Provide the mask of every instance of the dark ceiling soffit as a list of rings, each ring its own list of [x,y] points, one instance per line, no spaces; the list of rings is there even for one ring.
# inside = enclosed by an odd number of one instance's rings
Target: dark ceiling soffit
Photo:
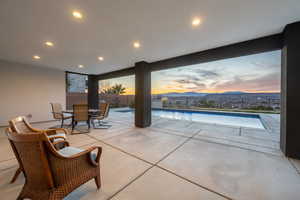
[[[84,75],[88,75],[90,74],[81,73],[77,72],[65,71],[66,75],[68,73],[75,74]]]
[[[103,80],[108,79],[115,78],[123,76],[134,75],[135,73],[135,68],[133,67],[129,67],[131,68],[128,68],[116,71],[106,73],[102,74],[96,75],[98,80]]]
[[[207,50],[185,55],[167,59],[150,63],[149,64],[151,71],[155,71],[173,68],[191,65],[214,61],[231,58],[244,56],[266,52],[271,51],[282,49],[282,33],[260,38],[242,42],[229,45],[212,49]],[[99,81],[101,80],[113,78],[130,75],[134,75],[135,71],[134,67],[128,68],[112,72],[97,75]]]
[[[194,53],[176,57],[155,62],[150,63],[151,71],[155,71],[184,66],[192,65],[197,64],[214,61],[231,58],[244,56],[261,53],[269,51],[278,50],[282,48],[282,34],[278,34],[247,41],[225,46],[216,48]]]

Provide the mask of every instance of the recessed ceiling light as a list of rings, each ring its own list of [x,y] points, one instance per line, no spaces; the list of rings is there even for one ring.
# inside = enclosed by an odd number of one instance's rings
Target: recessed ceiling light
[[[45,44],[46,45],[51,47],[55,45],[51,42],[49,41],[46,41]]]
[[[73,11],[73,13],[72,13],[74,18],[81,19],[82,19],[82,14],[78,11]]]
[[[195,27],[200,25],[201,23],[201,19],[197,17],[195,17],[192,21],[192,25]]]
[[[100,61],[103,61],[104,59],[104,58],[100,56],[101,57],[98,57],[99,62]]]
[[[137,41],[133,43],[134,48],[140,48],[141,45],[139,45],[141,44]]]
[[[82,65],[78,65],[79,68],[84,68],[84,66]]]
[[[37,60],[41,59],[40,58],[40,56],[36,55],[34,55],[33,58]]]

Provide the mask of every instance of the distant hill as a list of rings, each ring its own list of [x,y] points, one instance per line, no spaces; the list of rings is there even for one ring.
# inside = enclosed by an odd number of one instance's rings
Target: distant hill
[[[250,94],[255,95],[253,94],[268,95],[277,95],[280,93],[250,93],[239,91],[228,91],[230,92],[218,93],[203,93],[191,92],[177,93],[175,92],[171,93],[159,94],[159,95],[167,97],[202,97],[208,95],[235,95]]]
[[[223,94],[248,94],[246,92],[236,91],[231,91],[222,93]]]
[[[161,94],[159,95],[170,97],[177,97],[192,96],[196,97],[199,96],[205,96],[209,93],[205,93],[189,92],[179,93],[173,92],[175,93],[169,93]]]

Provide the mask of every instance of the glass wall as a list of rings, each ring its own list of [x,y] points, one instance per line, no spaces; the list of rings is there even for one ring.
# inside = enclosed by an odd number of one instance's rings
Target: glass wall
[[[152,108],[181,109],[204,110],[230,111],[243,112],[272,113],[280,113],[280,81],[281,51],[274,51],[259,54],[229,59],[220,60],[218,61],[182,67],[154,72],[152,72]]]
[[[135,82],[135,76],[133,75],[129,75],[131,76],[127,76],[109,79],[99,81],[99,99],[100,103],[101,101],[110,103],[110,107],[113,108],[134,108]]]
[[[66,101],[66,105],[67,109],[72,109],[73,104],[88,104],[88,95],[87,97],[88,89],[88,77],[89,76],[80,74],[72,73],[67,73],[66,76],[67,92]]]

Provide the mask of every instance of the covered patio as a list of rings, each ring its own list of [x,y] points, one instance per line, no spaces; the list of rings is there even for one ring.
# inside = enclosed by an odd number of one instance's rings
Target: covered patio
[[[300,138],[299,129],[300,97],[299,92],[300,78],[300,3],[296,0],[276,1],[270,0],[236,1],[201,0],[181,1],[166,0],[78,1],[33,1],[3,0],[0,4],[0,100],[0,199],[11,200],[15,199],[118,200],[213,200],[217,199],[240,200],[297,200],[300,196]],[[190,117],[179,119],[154,114],[155,111],[173,112],[183,116],[187,113]],[[106,85],[108,80],[127,77],[123,82],[133,86],[125,96],[126,87],[115,80],[115,85]],[[174,84],[154,89],[154,80],[159,87],[170,76],[168,83]],[[243,62],[247,56],[254,56]],[[236,123],[226,123],[235,119]],[[228,62],[211,63],[226,60]],[[179,69],[171,72],[167,70]]]
[[[100,130],[93,129],[89,134],[69,135],[68,139],[72,146],[82,148],[98,145],[103,148],[102,166],[101,164],[103,186],[100,191],[96,190],[93,181],[88,182],[66,197],[66,199],[190,199],[198,198],[211,199],[288,199],[297,199],[299,194],[297,190],[300,184],[300,161],[284,157],[279,148],[279,135],[274,132],[264,132],[253,129],[168,119],[158,118],[153,118],[153,125],[149,128],[137,128],[132,125],[134,120],[132,114],[112,111],[108,121],[113,125],[110,129]],[[16,160],[5,137],[1,137],[0,142],[1,146],[0,177],[0,192],[5,199],[15,199],[24,183],[24,176],[18,178],[15,184],[8,184],[18,165]],[[42,128],[58,125],[54,121],[36,125]]]

